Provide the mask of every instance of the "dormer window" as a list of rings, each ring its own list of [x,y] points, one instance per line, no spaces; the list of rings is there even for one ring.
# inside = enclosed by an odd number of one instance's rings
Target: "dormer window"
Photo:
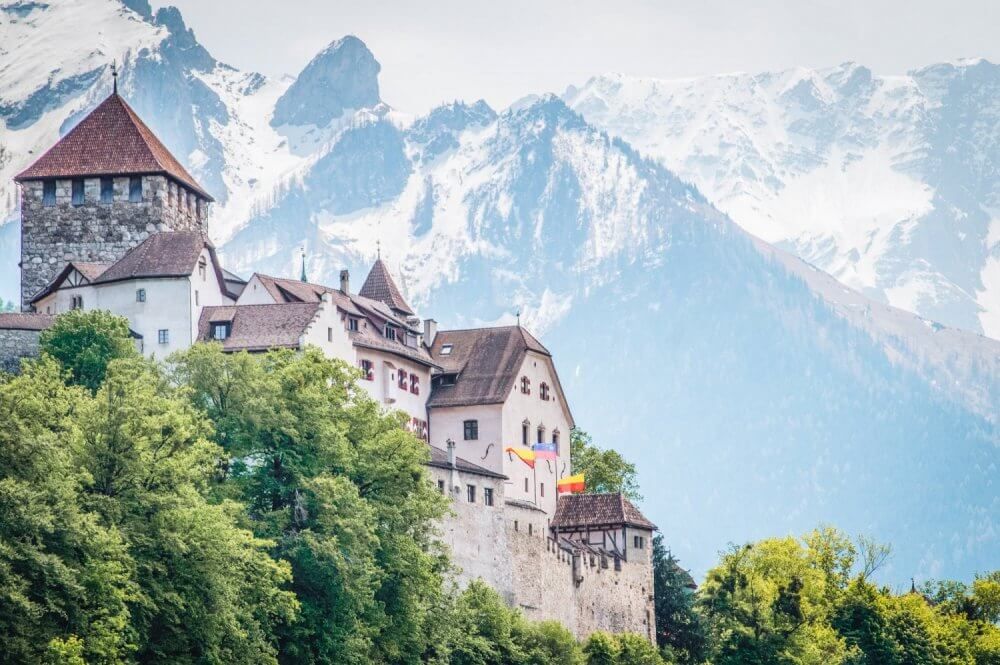
[[[349,317],[348,322],[348,330],[354,332],[359,330],[359,323],[358,319],[353,317]]]
[[[230,336],[231,328],[231,323],[227,322],[223,322],[219,323],[213,323],[212,338],[218,341],[222,341],[226,339]]]
[[[54,206],[56,202],[56,180],[45,180],[43,183],[43,196],[42,200],[44,206]]]
[[[395,328],[388,324],[386,324],[384,330],[384,334],[385,338],[391,340],[396,341],[396,332]]]
[[[522,376],[520,381],[521,389],[521,393],[526,395],[530,395],[530,380],[526,376]]]
[[[549,392],[549,388],[548,383],[542,382],[539,387],[539,395],[541,400],[546,401],[550,400]]]
[[[440,356],[447,356],[451,354],[453,348],[453,344],[443,344],[440,350]]]
[[[84,188],[84,179],[73,179],[71,182],[71,199],[72,205],[77,206],[83,205],[85,201]]]

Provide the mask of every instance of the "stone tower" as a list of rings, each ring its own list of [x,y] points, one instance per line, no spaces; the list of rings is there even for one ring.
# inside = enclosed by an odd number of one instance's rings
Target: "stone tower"
[[[113,262],[151,234],[160,231],[202,230],[208,204],[213,200],[115,91],[34,163],[14,178],[21,188],[21,288],[22,308],[27,309],[30,298],[46,286],[68,261]]]

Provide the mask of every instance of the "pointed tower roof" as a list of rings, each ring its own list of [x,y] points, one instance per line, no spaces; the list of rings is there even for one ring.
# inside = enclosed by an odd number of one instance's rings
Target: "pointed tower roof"
[[[364,297],[383,302],[395,311],[407,316],[413,316],[414,312],[406,302],[390,274],[387,265],[378,257],[358,294]]]
[[[109,175],[163,174],[178,181],[209,201],[213,200],[116,91],[108,97],[30,166],[15,177],[15,181],[60,177],[64,178]]]

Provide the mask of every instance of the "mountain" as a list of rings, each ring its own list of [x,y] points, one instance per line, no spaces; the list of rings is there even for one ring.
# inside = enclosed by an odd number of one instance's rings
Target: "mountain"
[[[620,75],[599,76],[563,94],[567,103],[591,122],[626,141],[697,186],[717,206],[750,232],[798,255],[871,297],[950,325],[1000,338],[1000,87],[1000,67],[985,60],[966,60],[955,63],[934,65],[900,76],[880,76],[853,62],[825,70],[797,69],[776,73],[738,74],[679,80],[644,79]]]
[[[336,40],[295,77],[275,81],[219,63],[195,40],[175,10],[145,11],[141,3],[84,0],[71,4],[22,3],[0,30],[0,43],[38,49],[40,31],[73,21],[71,8],[86,3],[118,39],[90,63],[100,70],[74,92],[59,82],[87,66],[81,49],[68,42],[69,64],[3,98],[10,173],[15,172],[65,124],[109,90],[108,55],[122,56],[125,96],[145,100],[148,91],[160,91],[181,104],[140,107],[140,112],[218,199],[210,224],[228,267],[295,276],[300,247],[306,247],[310,279],[334,283],[341,267],[363,276],[379,246],[412,304],[447,328],[522,319],[553,349],[579,425],[638,463],[645,496],[643,511],[659,524],[676,554],[701,574],[727,542],[804,530],[824,521],[893,542],[896,552],[888,578],[897,584],[911,575],[964,577],[995,564],[1000,500],[995,481],[1000,454],[1000,342],[898,310],[846,287],[819,269],[746,232],[689,182],[693,179],[601,129],[560,97],[537,95],[499,113],[484,102],[446,104],[422,118],[408,118],[386,104],[377,93],[378,62],[359,39]],[[31,57],[11,51],[0,63],[0,74],[19,80]],[[35,94],[34,107],[50,109],[31,122],[19,119]],[[789,93],[806,105],[812,94],[808,88]]]

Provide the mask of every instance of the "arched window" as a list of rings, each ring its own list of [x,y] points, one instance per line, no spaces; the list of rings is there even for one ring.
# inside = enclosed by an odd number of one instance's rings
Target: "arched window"
[[[549,387],[547,383],[543,382],[539,386],[539,391],[540,399],[544,401],[549,401],[550,397],[549,396]]]
[[[545,428],[544,425],[539,425],[537,429],[537,443],[544,443]]]
[[[526,395],[530,394],[530,380],[525,376],[521,376],[521,393]]]
[[[530,423],[527,419],[522,422],[522,444],[526,446],[530,444],[529,435]]]

